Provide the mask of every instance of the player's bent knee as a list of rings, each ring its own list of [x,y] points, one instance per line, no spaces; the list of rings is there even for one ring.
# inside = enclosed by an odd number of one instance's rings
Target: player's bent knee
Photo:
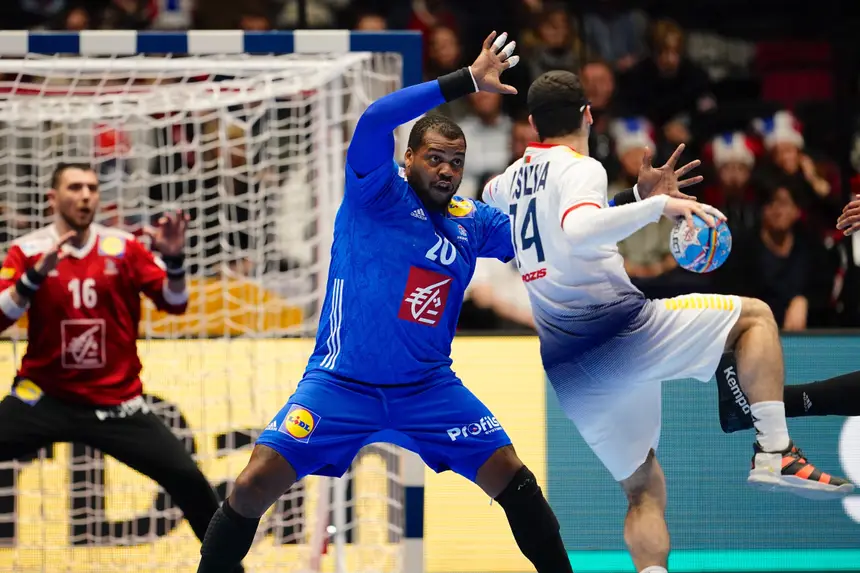
[[[513,447],[509,445],[497,449],[478,470],[475,482],[489,496],[495,498],[509,485],[516,475],[524,466]]]
[[[775,319],[771,308],[763,301],[759,299],[742,297],[741,319],[751,319],[765,321],[775,323]]]
[[[665,499],[665,483],[662,472],[653,449],[651,449],[646,459],[632,475],[620,482],[631,506],[639,505],[647,501],[654,501],[659,503],[661,499]]]
[[[778,326],[771,309],[766,303],[759,299],[742,297],[740,302],[742,303],[740,316],[730,333],[727,339],[725,347],[729,350],[733,349],[742,334],[752,328],[757,327],[763,327],[778,331]]]
[[[256,445],[248,464],[237,478],[229,498],[229,504],[236,512],[245,517],[260,517],[284,493],[296,482],[296,472],[288,461],[276,451],[264,445]]]

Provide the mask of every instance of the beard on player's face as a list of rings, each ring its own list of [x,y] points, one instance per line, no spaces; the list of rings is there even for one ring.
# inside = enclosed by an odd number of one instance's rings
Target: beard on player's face
[[[86,230],[93,222],[98,205],[98,201],[82,201],[75,198],[65,198],[65,200],[58,198],[55,204],[55,210],[64,223],[71,229],[80,233]]]
[[[450,140],[436,134],[428,134],[423,145],[416,150],[408,149],[406,157],[406,172],[407,180],[427,209],[439,211],[444,210],[457,191],[462,179],[465,156],[465,143],[462,139]]]

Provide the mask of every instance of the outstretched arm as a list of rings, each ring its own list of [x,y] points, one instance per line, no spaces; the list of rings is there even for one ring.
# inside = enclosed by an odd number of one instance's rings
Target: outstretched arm
[[[347,153],[347,163],[358,177],[363,177],[391,161],[394,153],[393,129],[444,103],[480,90],[508,94],[516,94],[514,87],[500,83],[499,74],[518,62],[518,56],[512,56],[515,46],[514,41],[506,45],[507,33],[503,34],[497,38],[494,32],[485,40],[482,51],[472,65],[434,80],[406,88],[380,98],[368,107],[359,120]]]

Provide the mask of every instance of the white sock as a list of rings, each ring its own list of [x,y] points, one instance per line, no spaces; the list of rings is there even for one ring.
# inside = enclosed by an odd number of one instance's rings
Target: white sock
[[[641,571],[640,573],[668,573],[666,569],[660,566],[649,566]]]
[[[765,452],[779,452],[784,450],[788,447],[790,440],[787,427],[784,402],[779,401],[767,401],[751,404],[750,408],[757,434],[757,441]]]

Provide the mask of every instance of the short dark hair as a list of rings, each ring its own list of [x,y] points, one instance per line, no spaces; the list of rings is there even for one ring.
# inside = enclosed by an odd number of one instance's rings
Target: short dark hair
[[[59,162],[52,173],[51,180],[51,186],[53,189],[57,189],[60,183],[61,178],[64,172],[69,169],[79,169],[85,171],[94,171],[94,168],[90,164],[81,162]]]
[[[426,134],[431,131],[435,132],[450,140],[454,140],[462,138],[465,143],[465,136],[459,125],[454,121],[448,117],[438,113],[428,114],[418,120],[411,129],[408,141],[408,147],[414,151],[423,145]]]
[[[570,134],[580,130],[584,109],[582,109],[587,103],[582,84],[577,75],[569,71],[557,70],[544,73],[531,84],[528,92],[527,101],[529,112],[532,116],[539,136],[542,140],[551,137],[558,137]]]

